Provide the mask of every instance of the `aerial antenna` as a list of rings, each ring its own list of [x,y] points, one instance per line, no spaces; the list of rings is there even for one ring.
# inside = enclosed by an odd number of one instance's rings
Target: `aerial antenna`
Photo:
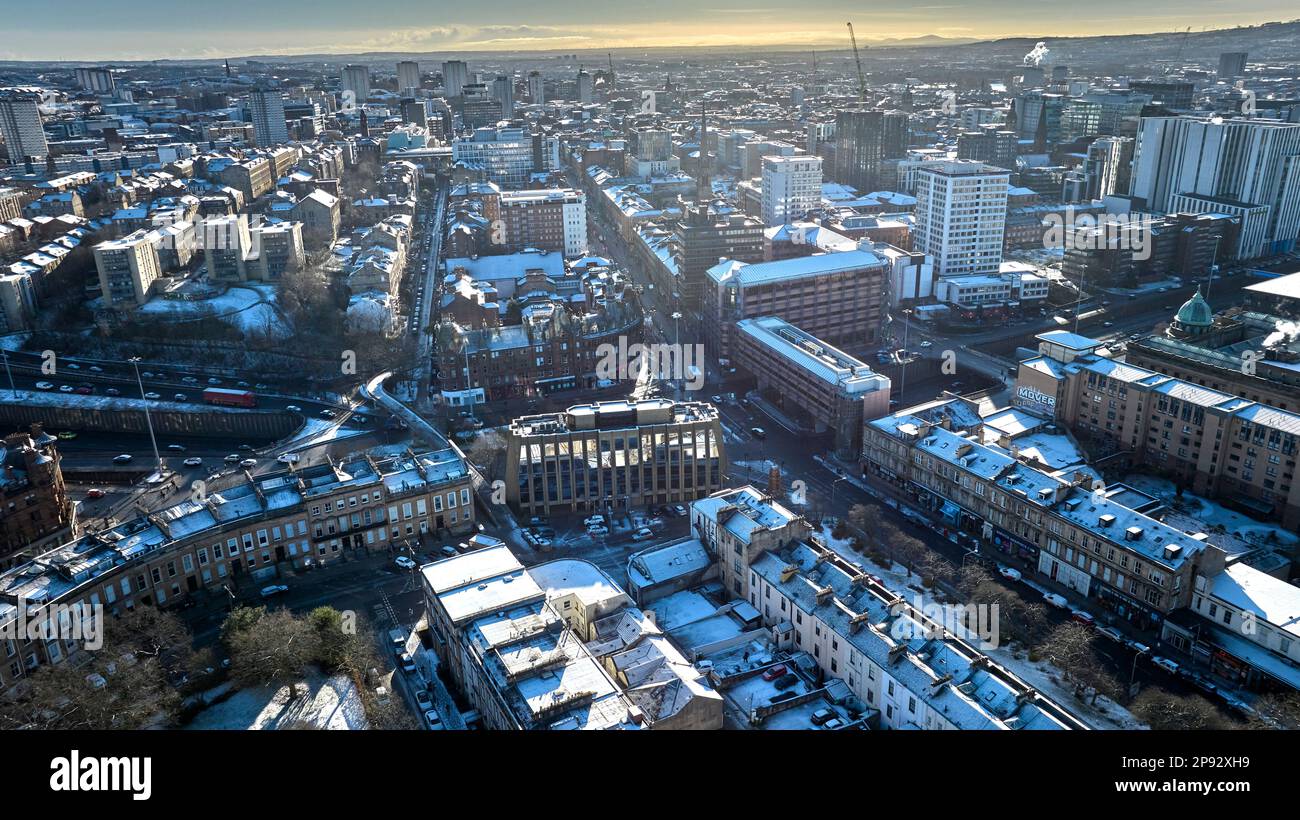
[[[861,101],[865,102],[866,98],[866,87],[856,39],[852,23],[848,21],[847,26],[850,34],[856,66]]]

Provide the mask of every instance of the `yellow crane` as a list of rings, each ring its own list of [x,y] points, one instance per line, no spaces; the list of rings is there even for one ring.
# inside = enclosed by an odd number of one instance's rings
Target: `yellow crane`
[[[850,35],[855,59],[860,95],[860,100],[865,101],[866,95],[866,89],[864,76],[860,59],[858,47],[852,23],[848,21],[847,25]]]

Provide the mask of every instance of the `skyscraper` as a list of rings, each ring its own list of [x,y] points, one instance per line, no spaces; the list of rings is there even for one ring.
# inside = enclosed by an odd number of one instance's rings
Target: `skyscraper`
[[[503,73],[495,76],[492,86],[492,95],[500,104],[502,117],[508,119],[514,116],[514,89],[513,78]]]
[[[462,95],[464,87],[468,82],[468,66],[466,62],[457,60],[444,61],[442,68],[444,91],[445,96],[449,98],[457,97]]]
[[[820,205],[822,178],[822,159],[816,156],[763,156],[762,163],[762,213],[764,224],[769,227],[784,225],[802,217]]]
[[[1300,124],[1264,120],[1181,117],[1143,117],[1132,164],[1132,196],[1142,205],[1157,212],[1184,211],[1248,215],[1252,222],[1264,214],[1262,254],[1285,253],[1295,248],[1300,219]],[[1253,227],[1243,223],[1243,233]]]
[[[261,147],[274,146],[288,142],[289,138],[285,113],[283,96],[280,91],[272,89],[259,89],[251,92],[249,98],[250,116],[254,127],[255,143]]]
[[[362,65],[348,65],[343,70],[341,80],[341,87],[344,92],[352,92],[355,96],[355,103],[359,105],[368,99],[370,92],[369,67]]]
[[[407,94],[409,89],[418,89],[421,85],[419,66],[417,62],[413,61],[402,61],[397,64],[397,82],[399,94]]]
[[[866,192],[879,189],[881,181],[881,164],[884,159],[903,157],[908,141],[908,115],[903,112],[892,112],[880,110],[845,110],[837,112],[835,128],[836,148],[835,180]]]
[[[43,157],[49,154],[47,141],[43,130],[40,112],[38,107],[41,97],[40,89],[25,87],[0,89],[0,136],[3,136],[8,157],[11,163],[21,163],[28,157]]]
[[[115,89],[115,84],[113,76],[109,70],[100,68],[87,67],[75,69],[75,78],[78,86],[86,90],[99,93],[112,93]]]
[[[536,104],[541,104],[545,102],[544,83],[542,76],[539,71],[530,71],[528,75],[528,93],[531,103]]]
[[[583,69],[580,69],[577,78],[577,92],[578,102],[584,105],[593,103],[593,81],[591,75]]]
[[[916,228],[913,237],[913,250],[932,255],[938,276],[998,273],[1001,264],[1006,217],[1009,171],[977,162],[955,161],[930,165],[917,170]]]

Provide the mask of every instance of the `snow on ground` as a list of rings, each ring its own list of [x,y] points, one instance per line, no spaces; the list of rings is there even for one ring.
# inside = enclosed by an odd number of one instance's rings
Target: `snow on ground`
[[[308,694],[291,702],[290,687],[262,687],[239,690],[229,698],[200,712],[186,728],[204,730],[269,730],[292,727],[297,724],[308,724],[316,728],[338,730],[360,730],[369,728],[359,694],[350,679],[343,674],[326,678],[316,671],[307,676]]]
[[[22,350],[28,340],[32,336],[30,332],[17,333],[0,336],[0,349],[12,351]]]
[[[1132,729],[1145,727],[1125,709],[1107,698],[1098,698],[1098,708],[1075,698],[1072,687],[1064,682],[1062,673],[1047,661],[1030,662],[1024,650],[1015,650],[1006,645],[983,650],[996,661],[1095,728],[1106,729]],[[887,568],[873,561],[864,553],[855,552],[850,545],[852,540],[832,538],[832,526],[822,523],[818,536],[827,546],[850,562],[860,565],[869,573],[876,575],[890,588],[912,603],[919,597],[922,606],[950,604],[946,597],[922,586],[919,576],[911,574],[900,564],[893,563]],[[963,636],[979,644],[979,637]]]
[[[369,434],[369,430],[345,427],[338,423],[321,419],[309,418],[298,432],[288,442],[283,442],[281,446],[288,452],[303,450],[342,439]]]
[[[1158,498],[1174,511],[1165,516],[1165,522],[1185,530],[1209,532],[1214,525],[1221,525],[1228,535],[1245,545],[1259,547],[1296,545],[1300,537],[1279,525],[1262,522],[1186,491],[1178,499],[1174,482],[1154,476],[1130,475],[1125,477],[1124,483]],[[1211,542],[1217,544],[1224,539],[1211,533]]]
[[[13,402],[36,406],[57,407],[74,407],[80,409],[144,411],[146,405],[151,412],[164,412],[247,413],[246,409],[220,406],[197,402],[180,402],[100,395],[87,395],[54,391],[27,391],[19,390]],[[0,388],[0,398],[9,399],[12,394],[6,389]]]
[[[244,286],[229,287],[224,294],[211,298],[187,300],[154,297],[139,309],[143,315],[169,322],[185,322],[209,316],[220,319],[246,332],[270,329],[278,335],[287,337],[288,329],[275,304],[275,288],[271,286]]]

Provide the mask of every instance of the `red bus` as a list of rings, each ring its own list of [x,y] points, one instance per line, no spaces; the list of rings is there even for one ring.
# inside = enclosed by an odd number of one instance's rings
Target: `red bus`
[[[250,408],[257,407],[256,395],[249,391],[218,388],[209,388],[203,391],[203,400],[210,404],[226,406]]]

